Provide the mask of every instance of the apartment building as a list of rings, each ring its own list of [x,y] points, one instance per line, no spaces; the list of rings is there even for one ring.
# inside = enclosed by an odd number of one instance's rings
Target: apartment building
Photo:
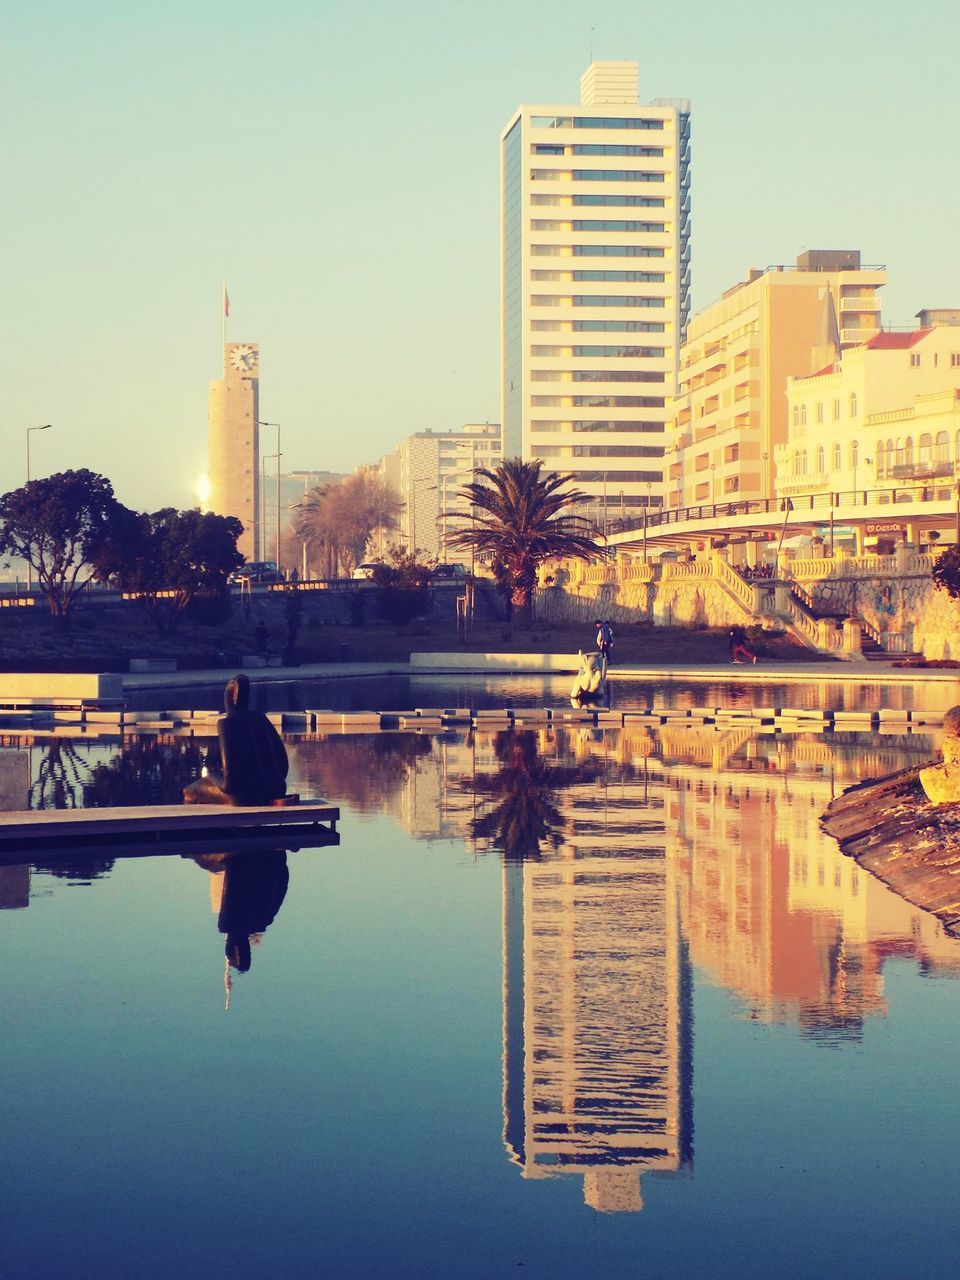
[[[548,469],[572,474],[595,508],[615,504],[624,511],[662,503],[666,408],[675,391],[678,354],[690,308],[690,113],[688,101],[639,102],[636,62],[593,62],[582,77],[579,104],[520,106],[501,134],[502,412],[505,457],[541,458]]]
[[[502,459],[500,423],[466,424],[452,431],[423,430],[410,436],[380,462],[380,475],[402,501],[399,530],[391,539],[411,548],[417,547],[426,558],[445,559],[442,532],[446,515],[470,510],[459,494],[477,468],[494,469]]]
[[[862,266],[859,250],[809,250],[798,257],[795,266],[771,266],[763,270],[750,269],[745,279],[692,319],[680,356],[679,391],[671,410],[671,436],[667,458],[667,506],[676,507],[770,497],[774,492],[775,452],[787,439],[787,377],[806,374],[834,360],[837,354],[876,336],[881,326],[879,290],[888,278],[882,266]]]
[[[776,493],[790,497],[817,492],[852,492],[877,491],[877,501],[906,500],[916,489],[933,490],[936,498],[951,498],[960,467],[960,309],[926,309],[917,314],[918,328],[907,332],[881,332],[810,376],[787,378],[788,435],[777,451]]]

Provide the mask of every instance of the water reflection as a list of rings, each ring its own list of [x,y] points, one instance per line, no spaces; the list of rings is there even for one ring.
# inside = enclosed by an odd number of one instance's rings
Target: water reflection
[[[302,793],[348,803],[361,812],[378,811],[391,806],[391,802],[410,785],[411,778],[432,757],[432,739],[408,733],[373,735],[365,733],[346,735],[331,734],[305,735],[294,742],[290,753],[298,787]]]
[[[539,857],[542,847],[558,849],[563,841],[567,820],[559,808],[561,792],[573,784],[587,782],[599,777],[602,771],[601,762],[565,763],[547,758],[539,749],[538,736],[534,731],[497,732],[493,741],[493,755],[499,767],[487,772],[474,773],[468,783],[460,784],[484,810],[471,820],[471,836],[498,849],[509,862]]]
[[[200,854],[194,860],[210,874],[210,897],[212,909],[217,915],[217,928],[225,937],[225,981],[228,1009],[231,990],[230,968],[243,974],[251,969],[253,946],[259,946],[267,929],[274,921],[285,899],[289,882],[286,849]]]

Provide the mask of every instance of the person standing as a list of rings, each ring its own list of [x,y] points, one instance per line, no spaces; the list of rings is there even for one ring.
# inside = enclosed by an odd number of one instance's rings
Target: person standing
[[[609,664],[610,655],[613,641],[613,633],[609,621],[605,621],[597,619],[594,624],[597,628],[596,645],[598,651]]]

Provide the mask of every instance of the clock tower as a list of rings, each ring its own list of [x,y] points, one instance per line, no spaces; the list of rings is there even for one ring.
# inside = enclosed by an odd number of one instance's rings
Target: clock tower
[[[230,341],[224,344],[224,377],[210,384],[208,431],[208,475],[210,488],[208,509],[218,514],[234,516],[241,520],[245,530],[237,543],[239,550],[249,560],[261,559],[261,532],[259,526],[259,445],[258,430],[259,408],[259,344]]]

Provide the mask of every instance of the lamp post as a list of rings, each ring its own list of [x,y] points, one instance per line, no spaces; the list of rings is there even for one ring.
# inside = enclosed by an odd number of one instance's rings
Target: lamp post
[[[275,454],[266,456],[276,458],[276,480],[275,495],[276,517],[275,550],[275,561],[277,569],[280,570],[280,541],[281,537],[280,504],[280,463],[281,459],[280,434],[280,424],[275,422],[258,421],[258,427],[272,427],[277,429],[277,450]]]
[[[28,485],[31,480],[31,453],[30,436],[31,432],[49,430],[53,424],[43,424],[38,426],[30,427],[26,428],[26,481]],[[27,565],[27,589],[32,591],[32,566],[28,558]]]

